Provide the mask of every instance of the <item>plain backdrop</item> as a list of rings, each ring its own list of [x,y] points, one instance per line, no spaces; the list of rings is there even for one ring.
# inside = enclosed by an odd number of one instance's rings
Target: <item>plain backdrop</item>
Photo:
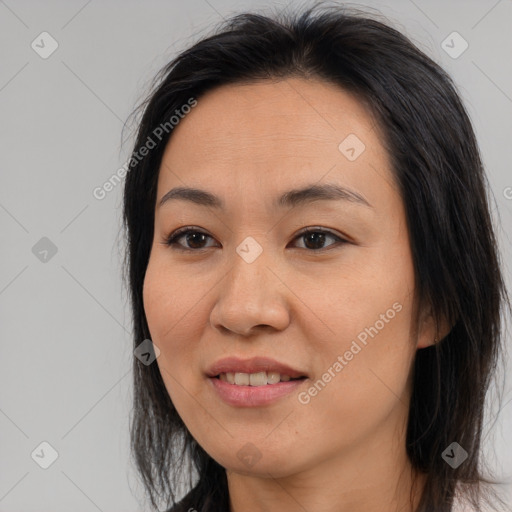
[[[121,279],[122,242],[120,238],[121,184],[99,201],[92,193],[126,162],[131,145],[121,146],[121,130],[131,111],[144,95],[155,73],[179,52],[209,32],[221,19],[245,10],[264,11],[290,3],[234,0],[140,1],[0,1],[0,342],[0,511],[51,512],[144,511],[137,499],[142,492],[129,458],[128,417],[131,405],[131,319]],[[390,0],[351,3],[376,8],[453,76],[475,126],[494,197],[493,212],[497,220],[507,281],[510,286],[512,207],[512,59],[512,4],[511,0],[435,1]],[[488,414],[493,426],[486,437],[486,452],[498,453],[493,463],[504,480],[512,476],[512,396],[508,380],[501,409]],[[454,38],[451,53],[442,44]],[[40,466],[53,462],[46,470]]]

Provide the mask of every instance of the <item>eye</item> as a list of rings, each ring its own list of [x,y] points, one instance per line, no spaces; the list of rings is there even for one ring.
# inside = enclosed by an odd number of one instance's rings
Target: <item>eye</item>
[[[199,230],[192,227],[183,227],[170,234],[162,243],[174,249],[192,252],[206,249],[213,246],[203,246],[204,242],[209,238],[213,240],[211,236]],[[333,239],[340,244],[349,243],[348,241],[333,233],[324,229],[315,227],[308,227],[301,231],[293,240],[302,239],[305,241],[304,247],[298,247],[317,252],[324,249],[323,246],[327,237]],[[182,238],[185,239],[186,246],[179,242]],[[336,243],[326,246],[338,245]]]
[[[211,237],[205,233],[191,227],[185,227],[177,230],[172,233],[165,239],[164,244],[178,250],[195,251],[207,248],[202,246],[198,247],[193,246],[198,244],[201,245],[204,241],[206,239]],[[186,247],[177,241],[183,238],[185,238],[187,244],[191,244],[191,247]]]
[[[333,233],[324,229],[315,227],[308,227],[301,231],[293,240],[302,239],[305,241],[305,248],[310,250],[317,251],[324,249],[324,247],[318,247],[318,245],[324,245],[326,238],[330,238],[341,244],[348,243],[348,241]],[[337,243],[333,243],[326,247],[337,245]]]

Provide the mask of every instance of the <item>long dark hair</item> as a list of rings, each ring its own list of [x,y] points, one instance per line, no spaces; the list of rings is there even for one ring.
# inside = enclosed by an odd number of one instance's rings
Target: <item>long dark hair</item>
[[[225,21],[211,34],[181,53],[158,73],[148,98],[139,106],[140,121],[124,189],[123,217],[127,242],[125,265],[133,317],[134,347],[150,337],[142,299],[143,282],[152,244],[157,179],[163,152],[172,130],[154,132],[193,98],[200,103],[201,94],[221,85],[291,77],[320,78],[356,95],[372,112],[388,152],[405,207],[414,263],[417,298],[431,306],[435,319],[446,318],[453,329],[436,345],[418,351],[415,360],[406,446],[413,468],[428,474],[418,512],[450,512],[456,488],[462,487],[473,504],[489,495],[482,486],[489,482],[482,473],[481,449],[485,397],[500,360],[502,337],[501,316],[509,302],[502,277],[496,239],[489,211],[489,189],[471,122],[449,75],[399,31],[364,11],[321,3],[307,9],[267,16],[243,12]],[[146,365],[134,356],[134,403],[131,424],[131,445],[135,464],[154,509],[162,499],[166,508],[178,502],[178,485],[186,484],[190,493],[172,510],[229,511],[226,470],[213,460],[194,440],[174,408],[156,364]],[[467,461],[453,469],[440,455],[454,441],[468,453]],[[138,151],[150,138],[157,143],[142,159]]]

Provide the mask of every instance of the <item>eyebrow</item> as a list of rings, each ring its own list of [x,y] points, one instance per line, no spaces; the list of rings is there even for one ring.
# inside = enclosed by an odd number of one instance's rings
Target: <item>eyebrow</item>
[[[351,202],[371,208],[374,208],[363,196],[356,192],[344,187],[333,184],[324,184],[320,185],[314,184],[302,188],[289,190],[274,200],[273,204],[274,208],[294,207],[307,204],[316,201],[322,201],[343,200]],[[225,209],[224,201],[219,197],[207,191],[190,187],[176,187],[167,192],[160,200],[158,206],[159,207],[172,200],[182,200],[191,202],[198,205],[219,209]]]

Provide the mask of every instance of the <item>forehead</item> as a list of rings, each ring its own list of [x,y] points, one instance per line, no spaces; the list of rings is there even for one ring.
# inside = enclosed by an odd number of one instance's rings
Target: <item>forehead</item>
[[[280,81],[264,81],[248,84],[232,84],[219,87],[198,98],[198,104],[174,128],[163,156],[159,179],[159,197],[165,193],[167,188],[178,185],[204,185],[213,190],[232,186],[237,188],[256,186],[260,187],[284,188],[302,182],[318,181],[325,177],[348,185],[377,178],[391,181],[387,154],[380,141],[376,122],[360,101],[336,85],[316,80],[306,80],[299,78],[288,78]]]

